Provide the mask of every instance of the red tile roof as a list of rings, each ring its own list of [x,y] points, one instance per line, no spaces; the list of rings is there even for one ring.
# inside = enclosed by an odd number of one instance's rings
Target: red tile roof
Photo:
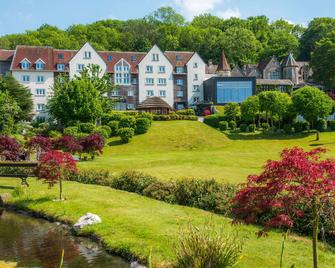
[[[164,54],[169,60],[175,69],[175,67],[181,67],[185,66],[192,57],[194,54],[194,52],[176,51],[166,51]]]
[[[12,70],[21,70],[20,62],[25,58],[31,62],[30,70],[31,69],[35,69],[35,62],[39,59],[41,59],[45,64],[45,70],[53,70],[53,48],[51,47],[26,46],[17,46],[16,49],[11,67]]]
[[[105,62],[107,66],[107,72],[110,73],[114,73],[114,68],[115,64],[119,62],[122,58],[130,64],[131,72],[132,73],[138,73],[138,68],[137,66],[142,59],[144,58],[147,53],[141,52],[127,52],[107,51],[99,51],[98,53]],[[108,60],[109,56],[113,56],[112,57],[111,61]]]
[[[8,61],[12,60],[12,58],[14,54],[15,50],[8,50],[0,49],[0,61]]]
[[[76,50],[66,50],[54,49],[53,52],[53,69],[56,70],[57,70],[57,64],[65,64],[66,69],[64,70],[67,71],[69,70],[69,64],[70,60],[74,57],[77,52]],[[62,59],[57,55],[62,54],[63,56],[63,58]]]

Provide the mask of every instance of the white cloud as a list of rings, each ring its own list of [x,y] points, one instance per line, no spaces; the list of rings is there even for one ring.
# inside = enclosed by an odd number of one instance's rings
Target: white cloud
[[[238,8],[234,8],[234,9],[229,8],[229,9],[223,11],[217,12],[217,14],[218,16],[223,18],[226,19],[233,17],[239,18],[241,15],[240,10]]]
[[[212,11],[218,4],[222,4],[224,0],[174,0],[175,4],[181,9],[183,13],[188,19],[192,19],[195,16],[208,12]]]

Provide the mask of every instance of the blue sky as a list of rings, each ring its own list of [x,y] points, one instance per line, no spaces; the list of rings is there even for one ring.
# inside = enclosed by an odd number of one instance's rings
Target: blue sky
[[[266,14],[271,20],[282,18],[294,23],[306,25],[314,17],[334,16],[335,4],[335,0],[223,0],[114,0],[18,0],[0,0],[0,35],[22,32],[31,29],[35,29],[42,24],[46,23],[57,26],[64,29],[73,24],[81,23],[85,24],[102,19],[113,18],[120,19],[141,18],[161,6],[171,6],[190,20],[195,15],[206,12],[225,18],[233,16],[244,18],[251,16]]]

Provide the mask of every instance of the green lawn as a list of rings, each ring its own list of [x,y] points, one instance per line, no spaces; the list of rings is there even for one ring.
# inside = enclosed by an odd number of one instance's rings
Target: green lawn
[[[231,226],[229,219],[197,209],[168,204],[134,194],[120,191],[106,187],[67,182],[63,185],[67,200],[62,202],[51,201],[57,196],[58,187],[49,190],[46,184],[30,179],[31,186],[27,189],[26,197],[22,196],[13,200],[16,205],[30,210],[50,215],[60,220],[75,222],[79,217],[88,212],[95,213],[101,216],[103,223],[88,228],[85,232],[93,232],[103,239],[108,248],[121,252],[132,252],[141,257],[147,256],[150,248],[153,247],[153,256],[156,263],[161,263],[165,261],[171,262],[175,258],[173,249],[181,227],[185,226],[190,222],[197,225],[206,223],[211,219],[218,227],[223,226],[227,233],[236,228],[241,238],[245,239],[245,243],[242,260],[237,267],[254,268],[265,267],[279,267],[279,260],[282,237],[280,233],[270,232],[268,238],[256,238],[255,232],[259,229],[253,226]],[[312,262],[311,255],[311,241],[307,238],[292,236],[287,241],[284,257],[286,268],[294,264],[298,267],[311,267]],[[320,244],[320,268],[332,267],[335,262],[335,254],[325,245]],[[9,192],[19,184],[19,180],[11,179],[0,179],[0,192]]]
[[[224,134],[200,122],[188,121],[170,121],[168,122],[154,122],[151,128],[147,134],[135,136],[129,144],[124,145],[119,143],[119,138],[112,138],[104,150],[104,154],[93,161],[80,163],[81,169],[86,167],[108,169],[114,172],[119,172],[123,170],[135,169],[164,179],[186,177],[209,178],[215,178],[221,181],[236,183],[245,181],[247,175],[258,172],[266,160],[278,158],[281,150],[286,147],[301,146],[307,149],[311,149],[319,145],[323,145],[330,149],[329,155],[335,156],[335,132],[321,133],[321,138],[319,142],[312,141],[316,138],[314,134],[285,135],[268,137],[258,134]]]

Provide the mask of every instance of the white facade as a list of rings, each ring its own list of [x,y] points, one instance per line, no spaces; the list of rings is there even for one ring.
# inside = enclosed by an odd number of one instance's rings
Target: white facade
[[[34,110],[33,112],[36,118],[41,117],[47,118],[46,106],[48,99],[52,96],[53,92],[52,88],[54,83],[54,73],[49,71],[33,71],[29,70],[25,71],[23,70],[21,71],[12,71],[13,77],[23,85],[28,87],[33,97],[34,106]]]
[[[191,105],[195,103],[200,102],[204,100],[204,88],[203,84],[206,79],[206,65],[205,63],[198,54],[199,53],[194,53],[194,54],[191,58],[187,64],[187,88],[188,104]]]
[[[156,96],[160,97],[172,107],[174,106],[174,97],[173,74],[173,66],[160,49],[155,44],[147,54],[138,65],[139,75],[139,101],[140,103],[146,99],[146,98]]]
[[[80,75],[81,70],[85,67],[87,67],[90,65],[99,65],[102,71],[100,75],[102,76],[106,71],[107,69],[106,63],[89,43],[85,43],[85,44],[76,54],[70,61],[69,64],[69,75],[71,79],[76,75]]]

